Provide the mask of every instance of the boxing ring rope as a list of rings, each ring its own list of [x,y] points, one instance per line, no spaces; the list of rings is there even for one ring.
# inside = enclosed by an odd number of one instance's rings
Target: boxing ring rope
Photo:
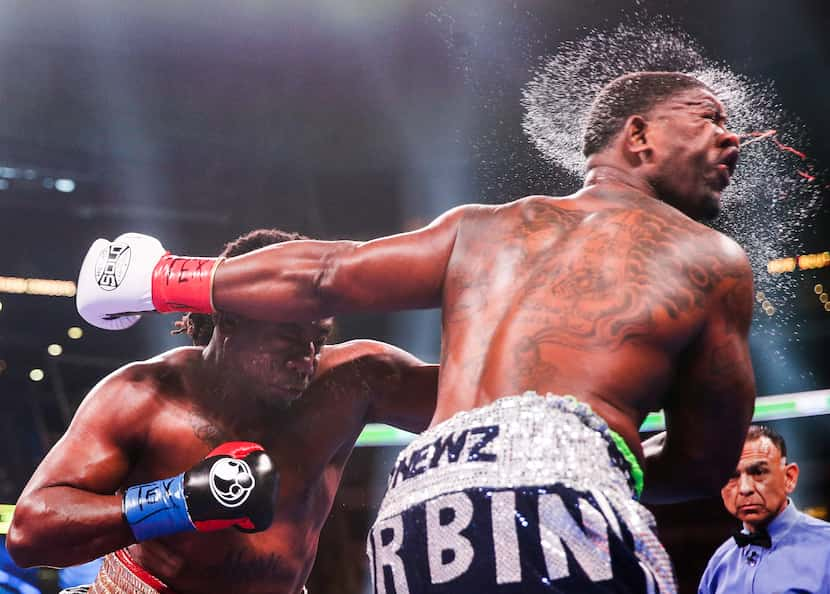
[[[10,526],[15,506],[12,504],[0,504],[0,535],[7,534]]]
[[[760,397],[756,400],[753,422],[761,422],[773,420],[797,418],[830,414],[830,389],[819,390]],[[357,446],[405,446],[413,439],[413,434],[395,428],[380,424],[367,425],[357,441]],[[663,430],[665,426],[665,420],[663,411],[659,411],[649,414],[640,428],[640,432],[654,432]]]
[[[830,389],[819,390],[760,397],[756,400],[753,422],[798,418],[830,414]],[[394,446],[405,446],[413,439],[414,434],[382,424],[369,424],[364,429],[357,442],[357,446],[369,447]],[[649,414],[640,428],[640,432],[653,432],[663,430],[665,426],[664,413],[660,411]],[[0,504],[0,535],[7,533],[14,508],[12,504]]]

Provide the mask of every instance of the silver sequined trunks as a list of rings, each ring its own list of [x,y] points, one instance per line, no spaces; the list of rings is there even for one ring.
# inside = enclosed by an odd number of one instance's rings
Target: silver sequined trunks
[[[572,397],[541,396],[529,391],[521,396],[504,397],[485,407],[460,413],[420,435],[399,455],[367,545],[376,594],[438,594],[462,592],[476,594],[532,594],[536,592],[670,594],[677,592],[670,560],[654,533],[654,517],[635,500],[631,469],[615,445],[606,422]]]

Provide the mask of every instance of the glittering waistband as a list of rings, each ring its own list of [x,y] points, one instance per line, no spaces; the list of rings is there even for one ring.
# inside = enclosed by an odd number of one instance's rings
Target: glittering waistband
[[[90,590],[90,594],[176,594],[160,580],[148,572],[135,561],[126,549],[121,549],[105,557],[98,575]]]
[[[459,413],[419,435],[400,453],[390,476],[388,490],[381,507],[379,518],[398,514],[413,504],[414,498],[424,501],[448,492],[480,487],[501,488],[535,487],[561,483],[577,489],[592,490],[612,490],[636,499],[642,486],[642,472],[636,459],[620,436],[611,431],[606,422],[592,411],[590,407],[571,396],[539,395],[530,391],[521,395],[503,397],[486,406]]]

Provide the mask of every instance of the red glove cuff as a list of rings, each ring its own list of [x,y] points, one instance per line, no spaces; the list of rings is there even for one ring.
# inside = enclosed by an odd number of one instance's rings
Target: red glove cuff
[[[257,451],[265,451],[262,446],[254,442],[236,441],[221,444],[204,457],[207,459],[216,456],[230,456],[236,459],[240,459],[244,458],[251,453]],[[192,522],[198,531],[212,531],[219,530],[231,527],[237,527],[246,530],[254,530],[255,527],[252,521],[246,517],[241,518],[225,519],[217,519],[196,521]]]
[[[209,314],[216,312],[212,302],[212,282],[215,271],[223,258],[193,258],[168,255],[163,256],[154,268],[152,282],[152,300],[154,308],[161,313],[166,313],[179,311]]]
[[[227,455],[237,459],[245,458],[248,454],[257,451],[265,451],[262,446],[254,442],[236,441],[224,443],[218,446],[204,457],[209,458],[213,456]]]
[[[238,527],[247,530],[255,530],[255,527],[251,520],[247,518],[242,518],[238,519],[226,519],[214,520],[194,521],[193,523],[197,530],[201,532],[207,532],[226,529],[232,527]]]

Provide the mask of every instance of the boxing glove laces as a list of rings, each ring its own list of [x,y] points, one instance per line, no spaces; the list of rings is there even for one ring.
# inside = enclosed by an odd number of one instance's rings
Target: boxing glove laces
[[[111,241],[99,238],[93,243],[84,259],[79,276],[76,301],[78,311],[84,320],[97,327],[114,330],[126,329],[136,323],[142,313],[153,311],[164,313],[179,311],[188,311],[198,313],[213,313],[212,296],[212,283],[215,270],[223,258],[193,258],[170,255],[156,238],[136,233],[126,233]]]

